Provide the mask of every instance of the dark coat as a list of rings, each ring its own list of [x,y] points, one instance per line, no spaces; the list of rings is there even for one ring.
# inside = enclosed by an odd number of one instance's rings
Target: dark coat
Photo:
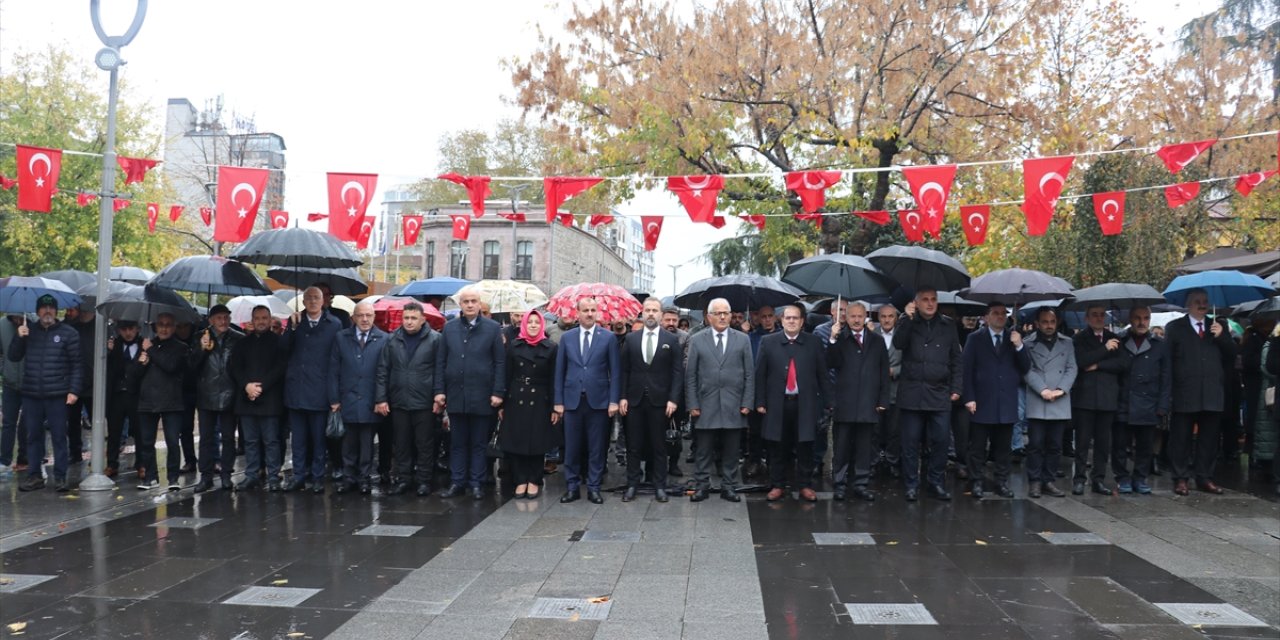
[[[330,358],[327,390],[328,404],[341,404],[340,410],[344,422],[363,424],[382,422],[383,417],[373,412],[377,371],[382,352],[387,344],[388,334],[375,326],[370,329],[366,343],[362,348],[358,341],[358,328],[344,329],[336,336]]]
[[[462,315],[446,323],[442,333],[442,339],[436,353],[436,376],[434,382],[435,394],[445,394],[448,411],[456,414],[493,415],[494,411],[490,400],[492,396],[505,397],[505,347],[500,336],[500,325],[493,320],[477,316],[474,328],[469,328]]]
[[[423,334],[411,359],[408,354],[405,329],[401,327],[391,334],[382,350],[375,381],[374,404],[387,402],[392,410],[424,410],[433,408],[433,400],[435,389],[437,351],[442,338],[440,334],[424,324],[419,333]]]
[[[1184,316],[1168,323],[1165,328],[1166,340],[1171,352],[1173,383],[1173,412],[1223,411],[1225,407],[1226,374],[1234,366],[1235,346],[1230,336],[1230,330],[1224,325],[1220,336],[1214,339],[1206,318],[1205,333],[1203,338],[1198,335],[1192,324],[1190,316]]]
[[[504,452],[520,455],[542,455],[562,443],[560,428],[551,424],[552,402],[557,345],[549,339],[542,340],[535,346],[517,338],[507,345],[506,369],[507,373],[506,385],[507,393],[504,403],[500,446]]]
[[[681,404],[684,388],[684,352],[678,336],[659,327],[656,332],[657,339],[652,362],[646,365],[644,361],[644,340],[646,329],[628,334],[621,351],[621,385],[623,396],[630,405],[638,406],[647,395],[650,405],[655,407],[664,406],[668,401]]]
[[[174,336],[166,340],[155,340],[146,351],[149,359],[147,364],[134,363],[143,368],[139,382],[138,413],[161,413],[182,411],[184,409],[183,384],[187,369],[189,350],[187,344]]]
[[[87,399],[92,397],[94,385],[94,378],[93,373],[96,342],[95,321],[68,323],[78,332],[79,338],[82,372],[82,384],[80,397]]]
[[[335,318],[339,321],[343,329],[350,328],[353,324],[350,314],[346,311],[342,309],[333,307],[325,308],[325,312]]]
[[[26,338],[16,337],[9,346],[7,357],[11,362],[24,362],[22,389],[24,395],[47,398],[72,394],[80,395],[83,389],[83,373],[78,332],[64,323],[55,321],[48,329],[36,322],[27,322],[30,332]]]
[[[958,333],[953,320],[939,313],[929,320],[904,316],[900,318],[894,332],[894,346],[902,352],[902,368],[898,387],[897,404],[902,410],[949,411],[952,407],[951,395],[963,393],[963,371]]]
[[[312,328],[304,310],[299,321],[284,332],[281,338],[282,347],[288,354],[288,365],[285,377],[284,402],[288,409],[315,411],[329,411],[324,391],[327,387],[329,375],[329,365],[335,337],[342,329],[342,324],[336,317],[324,311],[316,326]]]
[[[891,403],[890,355],[882,336],[864,328],[861,345],[853,336],[853,330],[843,327],[835,344],[828,344],[826,350],[826,365],[836,371],[834,398],[835,409],[833,420],[839,423],[878,423],[880,415],[878,408],[888,409]]]
[[[606,410],[610,404],[616,404],[621,398],[621,373],[620,350],[617,341],[612,334],[599,325],[595,325],[589,352],[584,354],[581,347],[583,329],[578,326],[562,335],[557,352],[554,392],[554,403],[570,410],[577,410],[584,396],[589,407],[596,410]]]
[[[1112,332],[1104,330],[1102,340],[1091,330],[1085,330],[1076,334],[1072,339],[1078,370],[1077,378],[1071,392],[1072,404],[1074,408],[1099,411],[1118,411],[1122,375],[1129,369],[1129,352],[1121,347],[1109,352],[1105,346],[1106,342],[1119,337]],[[1095,363],[1098,368],[1092,371],[1086,370]]]
[[[756,357],[754,379],[756,408],[764,408],[766,411],[761,422],[761,434],[764,439],[775,442],[784,440],[784,407],[789,366],[794,359],[798,392],[797,441],[810,442],[816,438],[818,422],[832,395],[826,357],[819,338],[814,335],[801,332],[792,343],[783,331],[763,336]]]
[[[1148,334],[1141,347],[1137,346],[1132,337],[1126,337],[1121,346],[1129,356],[1129,370],[1121,379],[1122,383],[1118,421],[1136,425],[1154,425],[1159,423],[1159,418],[1169,414],[1172,406],[1172,368],[1170,351],[1165,340]]]
[[[214,344],[212,350],[206,351],[200,347],[199,337],[195,340],[190,352],[190,366],[191,376],[196,380],[196,407],[201,410],[214,411],[229,411],[234,408],[236,387],[231,378],[228,370],[230,355],[234,347],[245,335],[233,326],[219,336],[210,329],[209,334]]]
[[[1268,374],[1276,377],[1280,377],[1280,337],[1272,337],[1269,342],[1270,346],[1266,357],[1262,365]]]
[[[114,341],[113,348],[108,352],[107,369],[107,380],[105,389],[109,403],[112,399],[123,396],[137,396],[139,392],[139,383],[144,368],[136,363],[136,359],[141,353],[141,337],[137,338],[134,343],[138,346],[132,358],[126,349],[130,345],[117,336]]]
[[[240,415],[261,416],[276,416],[282,413],[284,408],[284,378],[287,361],[281,338],[271,331],[260,333],[251,333],[238,342],[232,350],[229,369],[236,388],[236,413]],[[262,383],[262,394],[255,400],[250,400],[243,389],[250,382]],[[322,397],[316,388],[315,394]]]
[[[990,330],[983,327],[969,334],[963,352],[964,374],[964,390],[960,401],[963,405],[972,402],[976,403],[976,412],[970,416],[971,422],[993,425],[1013,424],[1018,421],[1018,407],[1021,382],[1030,367],[1028,348],[1017,349],[1009,341],[1011,330],[1006,328],[1002,335],[998,352],[993,342]]]

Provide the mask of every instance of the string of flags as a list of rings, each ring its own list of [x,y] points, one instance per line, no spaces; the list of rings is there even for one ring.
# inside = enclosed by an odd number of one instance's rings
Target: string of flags
[[[960,205],[960,221],[969,246],[985,244],[992,206],[1021,205],[1029,236],[1046,234],[1060,200],[1090,197],[1102,235],[1116,235],[1123,232],[1126,193],[1161,188],[1170,208],[1181,207],[1199,196],[1202,184],[1230,180],[1239,194],[1247,198],[1258,185],[1280,172],[1280,167],[1238,175],[1099,193],[1062,195],[1076,158],[1118,152],[1113,151],[1021,160],[1024,192],[1023,200]],[[824,217],[849,214],[880,226],[892,223],[894,216],[888,211],[824,212],[827,190],[838,184],[846,173],[891,170],[901,171],[916,208],[898,210],[895,215],[909,242],[940,236],[958,168],[999,163],[986,162],[865,169],[801,171],[783,173],[785,187],[799,198],[800,211],[790,215],[821,228]],[[270,169],[218,166],[216,206],[198,208],[203,224],[214,227],[215,242],[242,242],[250,236],[270,177]],[[448,172],[437,177],[464,187],[471,205],[471,214],[450,214],[454,239],[468,239],[472,220],[483,217],[493,180],[543,180],[546,222],[573,226],[574,215],[559,210],[566,201],[607,180],[628,178],[591,176],[518,177],[466,176]],[[310,223],[328,219],[327,231],[341,240],[354,242],[358,250],[366,249],[375,221],[366,209],[378,183],[376,173],[327,173],[329,213],[308,213]],[[17,209],[48,214],[58,186],[63,150],[16,144],[17,179],[0,175],[0,189],[18,188]],[[728,179],[756,174],[665,176],[666,188],[678,199],[692,222],[722,228],[727,218],[718,212],[718,197]],[[1208,139],[1126,151],[1152,150],[1174,177],[1220,140]],[[117,157],[125,184],[140,183],[160,163],[154,159]],[[647,252],[656,249],[665,216],[640,216]],[[423,222],[422,214],[402,214],[400,234],[406,246],[416,244]],[[737,218],[763,231],[771,214],[740,214]],[[162,209],[160,203],[146,203],[148,228],[153,234]],[[271,229],[287,227],[290,219],[287,211],[268,211]],[[591,227],[614,223],[613,215],[598,214],[588,217]],[[77,193],[76,204],[87,207],[98,198],[93,193]],[[1269,131],[1222,138],[1236,139],[1276,135],[1280,143],[1280,132]],[[170,222],[178,221],[186,207],[176,204],[169,207]],[[511,212],[497,215],[517,223],[526,221],[525,213]],[[113,209],[116,213],[132,205],[129,199],[115,198]]]

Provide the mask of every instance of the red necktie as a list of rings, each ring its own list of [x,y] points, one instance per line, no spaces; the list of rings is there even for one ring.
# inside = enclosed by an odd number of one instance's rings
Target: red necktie
[[[1202,338],[1203,338],[1205,331],[1204,333],[1203,323],[1201,322],[1197,322],[1197,326],[1198,336]]]
[[[796,368],[795,367],[794,358],[792,358],[789,363],[786,385],[786,394],[795,394],[798,392]]]
[[[863,342],[862,344],[861,332],[856,332],[852,335],[854,335],[856,341],[860,348],[861,347],[862,347]]]

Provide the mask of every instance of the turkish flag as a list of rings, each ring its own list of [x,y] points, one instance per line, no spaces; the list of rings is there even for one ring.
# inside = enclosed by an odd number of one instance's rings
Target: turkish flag
[[[546,222],[550,223],[555,217],[561,205],[568,199],[586,190],[603,181],[602,177],[546,177],[544,181],[544,189]]]
[[[315,222],[329,217],[328,214],[321,213],[317,212],[307,213],[307,220],[310,222]]]
[[[19,191],[17,199],[18,210],[48,213],[51,208],[51,200],[59,178],[61,162],[61,150],[20,145],[16,145],[17,173]]]
[[[116,213],[124,209],[129,207],[131,204],[131,200],[125,199],[115,198],[112,203],[113,209],[113,213]]]
[[[686,210],[692,221],[702,223],[710,223],[715,215],[718,192],[723,189],[724,180],[722,176],[716,175],[701,175],[699,176],[670,176],[667,180],[668,189],[675,194]]]
[[[171,222],[176,222],[180,217],[184,210],[184,207],[180,205],[172,205],[170,209],[169,216]]]
[[[1200,193],[1201,183],[1196,181],[1167,186],[1164,191],[1169,208],[1177,208],[1194,199]]]
[[[1176,175],[1184,168],[1215,143],[1217,139],[1209,139],[1200,141],[1163,146],[1155,153],[1164,163],[1170,172]]]
[[[514,222],[521,223],[526,222],[526,217],[524,213],[516,212],[498,213],[498,215],[501,217]]]
[[[960,207],[962,226],[967,242],[971,247],[984,244],[990,221],[990,205],[968,205]]]
[[[328,173],[329,217],[328,232],[340,240],[347,241],[358,240],[368,205],[376,190],[377,174]]]
[[[1271,170],[1243,175],[1238,178],[1235,185],[1235,189],[1243,196],[1248,197],[1257,186],[1278,172],[1277,170]]]
[[[888,224],[892,219],[890,215],[887,211],[882,210],[878,211],[854,211],[853,214],[858,217],[865,219],[882,226]]]
[[[452,221],[452,238],[459,240],[467,240],[469,236],[469,232],[471,224],[471,216],[468,214],[450,214]]]
[[[159,163],[155,160],[120,156],[117,159],[118,163],[124,174],[124,184],[139,183],[143,182],[147,171],[155,167]]]
[[[945,213],[946,206],[956,170],[956,165],[938,165],[932,166],[905,167],[902,171],[907,181],[918,208],[925,216],[925,230],[936,238],[940,233]]]
[[[795,219],[803,221],[810,221],[819,231],[822,227],[822,223],[823,215],[820,213],[796,213],[794,215]]]
[[[589,221],[589,225],[594,227],[612,223],[614,220],[613,216],[609,214],[595,214],[590,217]]]
[[[1052,220],[1057,201],[1065,185],[1065,181],[1074,161],[1074,155],[1024,160],[1024,203],[1022,207],[1027,221],[1028,235],[1039,236],[1046,232]]]
[[[416,243],[423,220],[423,215],[407,215],[402,218],[402,232],[406,246],[417,244]]]
[[[651,252],[655,250],[658,242],[662,227],[663,221],[663,217],[659,216],[641,216],[642,225],[644,230],[644,236],[645,250]]]
[[[907,240],[911,242],[922,242],[924,239],[924,233],[923,220],[919,211],[913,210],[899,210],[898,215],[899,221],[903,229]]]
[[[1104,236],[1118,235],[1122,232],[1125,200],[1125,192],[1121,191],[1107,192],[1092,194],[1095,213]]]
[[[760,232],[764,231],[767,219],[765,215],[757,214],[740,214],[741,219],[756,227]]]
[[[708,224],[716,229],[720,229],[724,227],[726,223],[725,217],[721,215],[718,215],[713,217],[711,221]]]
[[[562,225],[568,227],[572,227],[574,223],[575,219],[573,213],[568,213],[562,212],[557,215],[558,219]]]
[[[213,240],[220,242],[243,242],[251,235],[255,219],[271,173],[268,169],[218,166],[216,209]]]
[[[447,180],[466,187],[475,219],[481,218],[485,211],[485,200],[492,193],[489,185],[491,180],[490,176],[465,176],[455,173],[440,174],[437,179]]]
[[[213,209],[209,207],[200,207],[199,211],[202,221],[206,227],[211,226],[212,219]]]
[[[806,171],[804,172],[790,172],[785,175],[786,181],[786,188],[793,191],[800,197],[803,211],[813,214],[825,205],[825,190],[839,181],[841,177],[841,173],[837,171]]]
[[[289,220],[289,215],[287,211],[273,210],[269,211],[270,219],[270,224],[272,229],[276,229],[287,228]]]
[[[356,232],[355,244],[356,250],[363,250],[367,248],[371,236],[375,221],[373,216],[365,215],[361,221]]]
[[[148,222],[148,228],[150,233],[155,234],[155,228],[159,215],[159,203],[148,203],[146,207]]]
[[[9,190],[17,185],[17,180],[7,178],[7,177],[0,173],[0,188],[3,188],[5,190]]]
[[[97,195],[86,193],[78,193],[76,199],[77,205],[83,207],[88,206],[95,201],[98,197]]]

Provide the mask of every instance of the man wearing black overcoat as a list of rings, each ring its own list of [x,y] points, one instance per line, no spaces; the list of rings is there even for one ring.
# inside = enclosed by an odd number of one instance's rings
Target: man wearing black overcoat
[[[831,395],[831,386],[822,345],[818,336],[803,333],[804,311],[798,306],[783,307],[783,332],[763,336],[756,358],[754,382],[757,411],[763,416],[762,437],[770,446],[770,475],[772,487],[768,495],[770,501],[781,500],[785,491],[787,464],[794,454],[796,464],[796,482],[801,500],[816,502],[816,493],[813,489],[813,447],[822,413]]]
[[[1214,469],[1220,446],[1220,423],[1225,404],[1225,376],[1235,360],[1235,346],[1224,322],[1206,318],[1209,309],[1208,296],[1204,290],[1197,289],[1189,292],[1186,299],[1188,314],[1167,324],[1165,331],[1172,358],[1173,407],[1168,446],[1175,484],[1174,490],[1177,495],[1188,495],[1188,481],[1194,476],[1198,490],[1220,495],[1223,491],[1213,480]],[[1193,431],[1195,435],[1195,449],[1193,454]]]
[[[876,497],[867,487],[871,474],[872,440],[880,418],[890,405],[890,355],[883,339],[866,327],[868,308],[865,302],[853,301],[847,304],[843,320],[833,323],[826,354],[827,365],[836,372],[834,405],[834,447],[832,464],[835,500],[845,500],[850,461],[853,465],[853,496],[869,502]]]

